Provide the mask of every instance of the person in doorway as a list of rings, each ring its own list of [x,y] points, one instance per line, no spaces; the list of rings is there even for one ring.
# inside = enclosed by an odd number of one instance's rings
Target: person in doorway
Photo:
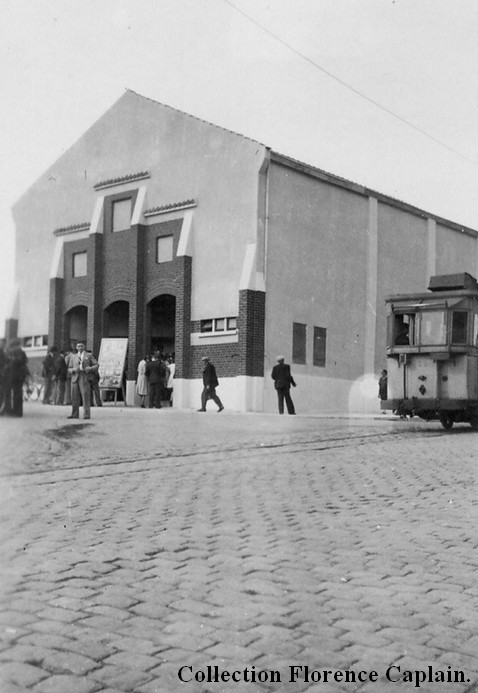
[[[145,408],[145,404],[148,393],[148,380],[146,374],[146,370],[148,361],[145,355],[140,361],[137,368],[137,373],[136,392],[141,402],[141,408]]]
[[[85,344],[81,341],[77,343],[77,354],[71,357],[69,370],[71,374],[72,400],[72,412],[68,419],[79,419],[80,395],[83,402],[83,419],[90,419],[90,399],[91,387],[90,383],[92,375],[98,368],[98,363],[94,357],[85,350]]]
[[[202,412],[206,412],[206,405],[208,400],[211,399],[218,405],[218,413],[223,411],[224,407],[220,399],[216,393],[216,388],[218,387],[219,383],[216,372],[215,366],[210,362],[209,357],[205,356],[201,359],[204,365],[203,374],[203,389],[201,397],[201,408],[197,411]]]
[[[169,402],[169,406],[172,407],[173,405],[174,375],[175,377],[175,361],[174,354],[170,354],[167,360],[168,362],[169,373],[166,390],[167,396],[167,401]]]
[[[380,376],[378,384],[378,396],[381,401],[387,400],[388,396],[388,373],[386,369],[383,369]],[[382,413],[385,414],[385,409],[382,409]]]
[[[162,361],[159,360],[158,354],[154,354],[150,363],[146,367],[146,375],[148,380],[149,394],[149,404],[150,408],[155,408],[157,409],[162,408],[161,399],[164,386],[165,370]]]
[[[273,367],[271,375],[274,382],[274,386],[277,392],[279,414],[284,414],[284,399],[286,403],[287,409],[289,415],[295,415],[295,408],[290,393],[290,389],[291,385],[296,388],[296,384],[291,374],[290,366],[283,361],[285,361],[284,356],[277,356],[277,364]]]

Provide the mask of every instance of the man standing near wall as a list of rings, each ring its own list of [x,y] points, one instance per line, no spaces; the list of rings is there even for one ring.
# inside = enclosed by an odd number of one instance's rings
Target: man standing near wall
[[[277,363],[272,370],[271,376],[274,381],[274,386],[277,392],[278,398],[279,415],[284,413],[284,398],[286,403],[287,409],[289,415],[295,415],[295,409],[290,393],[290,386],[296,387],[296,384],[291,374],[290,365],[284,363],[284,356],[277,356]]]
[[[80,395],[83,401],[83,419],[90,419],[90,411],[91,391],[90,380],[95,370],[98,370],[98,363],[94,357],[89,353],[85,351],[85,344],[81,341],[77,343],[77,354],[71,357],[69,370],[72,376],[71,380],[72,394],[72,412],[68,419],[79,419]]]
[[[201,359],[204,365],[203,376],[203,389],[201,397],[201,408],[197,411],[205,413],[207,401],[211,399],[218,405],[218,414],[225,408],[216,393],[216,388],[219,384],[216,372],[214,365],[210,362],[208,357],[205,356]]]

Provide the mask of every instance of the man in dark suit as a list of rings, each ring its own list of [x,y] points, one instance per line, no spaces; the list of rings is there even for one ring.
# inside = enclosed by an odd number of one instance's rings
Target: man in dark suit
[[[278,396],[278,402],[279,414],[284,414],[284,399],[286,403],[287,409],[289,415],[295,415],[295,409],[290,393],[290,386],[296,387],[296,384],[291,374],[290,365],[284,363],[284,356],[277,356],[277,363],[272,370],[271,376],[274,381],[274,385]]]
[[[94,372],[98,370],[98,363],[94,357],[85,350],[85,344],[81,341],[77,343],[77,354],[71,355],[69,361],[69,371],[71,375],[72,403],[72,412],[68,419],[79,419],[80,395],[83,401],[83,419],[90,419],[91,386],[90,382]]]
[[[159,358],[157,354],[153,354],[151,362],[147,364],[145,371],[149,386],[149,404],[150,408],[162,408],[161,399],[164,386],[164,381],[166,374],[166,370],[163,363]]]
[[[201,359],[204,365],[203,376],[203,389],[201,397],[201,408],[197,411],[205,413],[207,401],[211,399],[218,405],[218,414],[225,408],[216,393],[216,387],[218,387],[219,383],[217,378],[216,369],[207,356],[205,356]]]

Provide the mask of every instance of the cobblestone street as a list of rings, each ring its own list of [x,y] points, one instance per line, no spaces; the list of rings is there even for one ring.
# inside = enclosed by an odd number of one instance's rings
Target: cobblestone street
[[[0,419],[2,452],[1,517],[0,693],[120,693],[183,693],[335,692],[388,693],[425,692],[462,693],[478,690],[477,479],[477,434],[464,425],[445,432],[438,423],[396,420],[383,416],[365,418],[284,416],[253,414],[176,412],[115,408],[93,409],[91,422],[67,423],[68,409],[27,403],[22,420]],[[343,671],[367,672],[362,681],[346,682]],[[239,680],[206,681],[213,676],[240,671]],[[280,680],[273,681],[263,672],[279,672]],[[292,666],[302,667],[290,681]]]

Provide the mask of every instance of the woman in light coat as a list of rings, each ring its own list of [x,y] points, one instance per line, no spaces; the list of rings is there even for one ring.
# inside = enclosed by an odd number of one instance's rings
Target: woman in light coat
[[[148,394],[148,381],[146,375],[146,369],[148,357],[143,357],[138,365],[137,372],[138,374],[136,386],[136,392],[139,397],[141,401],[141,408],[145,408],[145,401]]]

